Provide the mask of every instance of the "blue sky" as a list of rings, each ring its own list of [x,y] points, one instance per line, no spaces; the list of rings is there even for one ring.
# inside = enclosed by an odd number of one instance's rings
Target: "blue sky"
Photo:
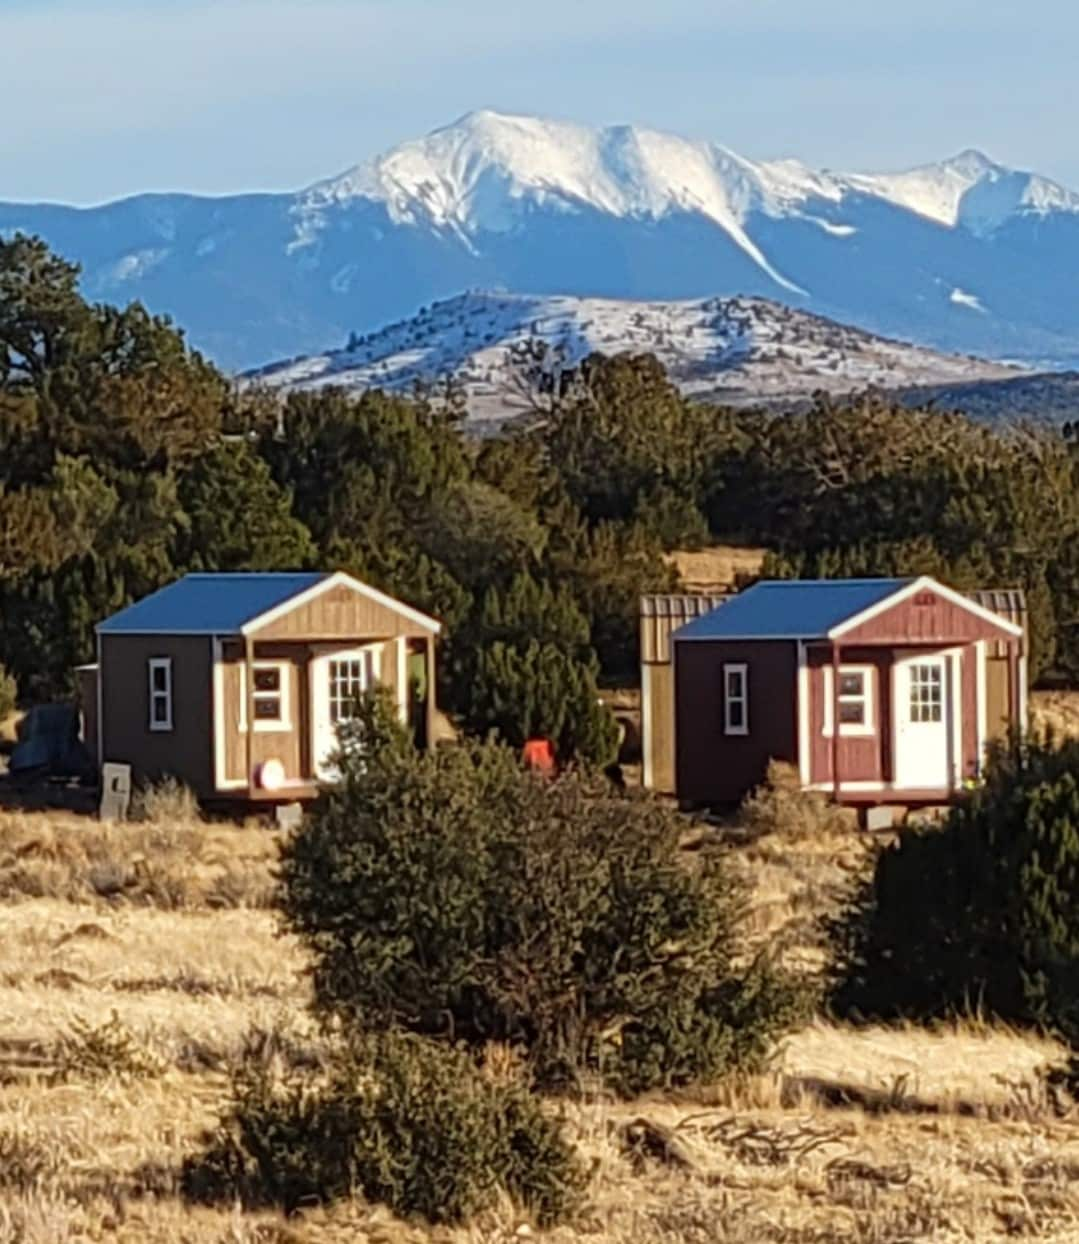
[[[976,146],[1005,163],[1031,168],[1078,188],[1079,4],[1065,0],[722,0],[315,0],[0,0],[0,199],[51,199],[87,204],[145,189],[209,192],[298,188],[479,107],[547,114],[593,123],[636,122],[710,138],[754,158],[792,156],[837,169],[904,167]]]

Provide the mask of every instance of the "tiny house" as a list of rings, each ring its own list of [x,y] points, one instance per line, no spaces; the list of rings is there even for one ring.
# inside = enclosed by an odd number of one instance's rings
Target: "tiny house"
[[[338,726],[353,717],[358,696],[377,686],[386,688],[421,745],[434,738],[435,692],[435,643],[439,622],[343,573],[191,574],[108,618],[97,627],[98,667],[79,671],[85,699],[93,695],[97,761],[130,764],[136,782],[172,776],[190,786],[201,799],[256,800],[308,799],[333,778]]]
[[[927,577],[907,579],[763,581],[676,630],[671,637],[674,693],[675,794],[689,804],[732,805],[761,783],[772,758],[796,767],[803,788],[831,793],[837,801],[851,805],[944,803],[981,772],[989,740],[1026,723],[1026,657],[1023,625]],[[1004,702],[991,698],[996,687]]]

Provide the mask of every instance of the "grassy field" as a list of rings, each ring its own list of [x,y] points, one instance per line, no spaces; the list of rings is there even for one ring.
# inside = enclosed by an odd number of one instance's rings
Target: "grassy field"
[[[49,813],[0,813],[0,1242],[42,1244],[109,1239],[140,1244],[318,1244],[322,1242],[509,1241],[536,1234],[507,1204],[466,1229],[436,1231],[399,1221],[382,1207],[353,1203],[294,1217],[186,1207],[176,1193],[176,1171],[223,1100],[228,1064],[247,1040],[271,1048],[281,1028],[306,1039],[304,957],[291,939],[280,935],[268,903],[276,840],[269,830],[170,822],[114,827]],[[552,1241],[588,1240],[643,1244],[977,1241],[1000,1238],[1079,1241],[1079,1123],[1043,1086],[1038,1069],[1063,1057],[1050,1041],[974,1023],[941,1028],[849,1029],[819,1020],[786,1041],[768,1074],[680,1096],[553,1103],[593,1169],[587,1207],[576,1222],[549,1234]],[[856,838],[835,832],[823,838],[769,839],[738,849],[732,860],[755,884],[750,929],[758,940],[782,939],[811,968],[821,961],[812,917],[837,902],[866,857]]]

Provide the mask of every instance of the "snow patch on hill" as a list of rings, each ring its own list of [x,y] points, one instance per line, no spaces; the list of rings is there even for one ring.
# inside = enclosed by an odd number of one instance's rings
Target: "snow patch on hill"
[[[964,356],[948,355],[889,340],[760,298],[722,298],[661,302],[469,293],[430,306],[414,317],[350,342],[347,348],[276,364],[249,374],[250,379],[284,391],[339,386],[356,392],[375,387],[398,392],[451,377],[464,389],[473,419],[501,421],[527,411],[531,394],[522,390],[522,373],[514,357],[528,342],[541,341],[549,347],[556,367],[572,368],[589,353],[654,353],[684,393],[738,403],[805,395],[820,390],[838,393],[871,386],[889,388],[1015,376],[1015,369]]]

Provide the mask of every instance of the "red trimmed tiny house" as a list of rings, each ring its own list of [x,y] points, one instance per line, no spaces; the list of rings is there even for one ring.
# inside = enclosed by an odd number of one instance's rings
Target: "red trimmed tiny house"
[[[986,748],[999,722],[1020,730],[1026,725],[1026,657],[1023,627],[925,576],[918,579],[763,581],[673,634],[674,668],[676,795],[685,805],[734,805],[763,780],[770,760],[781,760],[797,768],[803,788],[827,792],[840,803],[857,806],[877,804],[933,805],[947,802],[982,769]],[[992,687],[1003,687],[1004,704],[990,704],[989,655],[1006,662],[1006,679],[993,678]]]

